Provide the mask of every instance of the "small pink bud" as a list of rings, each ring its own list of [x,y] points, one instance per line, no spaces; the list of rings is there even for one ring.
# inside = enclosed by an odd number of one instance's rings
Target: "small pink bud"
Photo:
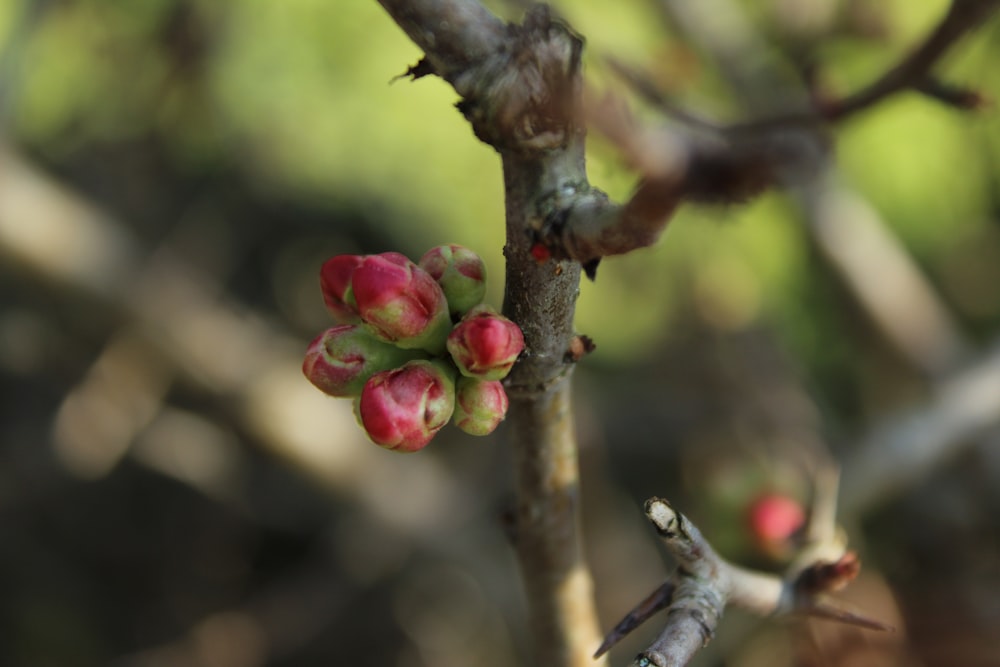
[[[768,493],[757,498],[751,505],[748,512],[749,529],[758,546],[770,555],[778,557],[788,550],[794,535],[805,523],[805,513],[797,501],[787,496],[773,493]]]
[[[447,348],[460,371],[464,376],[487,380],[499,380],[506,376],[524,347],[523,335],[519,327],[512,321],[498,314],[488,306],[482,305],[471,309],[454,328],[447,340]]]
[[[489,381],[459,376],[456,386],[456,402],[454,418],[455,425],[466,433],[482,436],[491,433],[505,417],[508,406],[508,397],[500,381]]]
[[[362,320],[379,336],[403,348],[425,350],[435,354],[443,352],[447,335],[451,325],[446,298],[441,288],[430,275],[400,253],[389,252],[365,257],[353,272],[351,280],[352,293]]]
[[[315,386],[328,395],[342,397],[359,395],[367,379],[377,372],[396,367],[412,359],[419,353],[403,350],[375,338],[359,325],[344,324],[328,329],[314,339],[307,349],[303,365],[303,373]]]
[[[354,323],[360,321],[356,304],[351,289],[351,280],[353,272],[362,261],[363,257],[356,255],[339,255],[329,259],[322,265],[320,273],[320,284],[325,303],[335,321],[343,323]]]
[[[358,407],[358,411],[362,424],[374,443],[391,450],[410,452],[421,450],[447,422],[453,414],[455,401],[455,387],[452,368],[442,362],[415,360],[395,369],[374,374],[363,387]]]
[[[450,312],[456,319],[483,300],[486,288],[486,271],[484,262],[474,251],[459,245],[451,244],[436,247],[431,249],[420,258],[418,265],[432,276],[442,288],[448,301]]]
[[[533,258],[540,264],[548,261],[551,257],[551,251],[544,245],[540,243],[536,243],[530,248],[530,252]]]

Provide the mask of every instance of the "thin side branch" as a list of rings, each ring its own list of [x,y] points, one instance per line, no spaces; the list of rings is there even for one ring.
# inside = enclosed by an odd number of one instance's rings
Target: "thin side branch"
[[[927,84],[931,69],[951,47],[965,35],[988,19],[1000,6],[1000,0],[953,0],[942,20],[918,48],[895,67],[861,91],[835,102],[824,104],[820,111],[829,121],[838,121],[872,106],[886,97],[905,89],[912,88],[919,89]]]
[[[952,88],[933,79],[930,70],[956,42],[986,20],[1000,5],[1000,0],[954,0],[938,25],[905,59],[863,90],[839,100],[814,100],[812,107],[727,126],[718,126],[675,109],[645,78],[615,60],[611,66],[643,97],[658,106],[681,127],[650,129],[635,121],[622,105],[604,100],[588,109],[589,119],[621,149],[627,161],[639,170],[643,178],[630,200],[624,206],[591,199],[570,200],[556,215],[546,217],[536,229],[535,242],[554,258],[577,260],[592,274],[601,257],[624,253],[656,243],[677,207],[685,201],[716,203],[744,202],[772,187],[804,182],[821,173],[830,151],[829,127],[901,91],[911,89],[936,97],[958,108],[977,108],[981,99],[972,91]],[[708,21],[694,3],[669,3],[668,11],[683,13],[688,20]],[[726,66],[734,70],[741,65],[727,50]],[[729,76],[737,82],[745,77]]]

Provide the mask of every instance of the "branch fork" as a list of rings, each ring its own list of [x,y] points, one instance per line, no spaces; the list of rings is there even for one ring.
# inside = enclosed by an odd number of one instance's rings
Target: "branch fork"
[[[934,79],[931,69],[958,40],[985,21],[1000,5],[1000,0],[953,0],[940,22],[913,51],[875,81],[855,93],[830,100],[812,91],[810,107],[762,119],[725,126],[714,124],[679,110],[660,94],[649,78],[610,58],[609,66],[641,97],[676,122],[658,127],[645,127],[633,117],[623,103],[611,97],[589,104],[585,111],[589,121],[621,150],[627,162],[637,169],[642,179],[628,202],[619,205],[586,192],[566,203],[565,208],[544,217],[534,230],[533,243],[546,251],[541,255],[578,261],[592,279],[600,259],[652,245],[662,234],[678,206],[687,201],[706,203],[742,203],[773,187],[800,183],[820,173],[830,154],[829,128],[899,92],[913,90],[958,109],[973,110],[984,105],[983,97],[976,92]]]
[[[840,589],[857,576],[861,565],[855,553],[846,549],[835,530],[809,530],[810,536],[822,535],[825,541],[808,543],[796,563],[782,576],[748,570],[731,564],[716,553],[694,524],[664,499],[654,497],[645,502],[645,513],[678,565],[672,576],[629,612],[607,636],[594,655],[599,657],[651,616],[664,609],[668,610],[664,628],[652,644],[633,660],[632,667],[675,667],[687,664],[698,650],[711,640],[727,605],[739,606],[764,616],[796,613],[831,619],[869,629],[886,631],[892,628],[876,620],[841,609],[826,599],[826,594]],[[826,512],[813,512],[813,520]],[[831,560],[827,559],[830,554],[838,554]]]

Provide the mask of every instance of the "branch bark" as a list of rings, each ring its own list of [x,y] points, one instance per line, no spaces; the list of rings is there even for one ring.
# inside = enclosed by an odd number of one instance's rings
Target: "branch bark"
[[[539,260],[533,253],[532,231],[545,218],[580,200],[601,200],[587,183],[584,159],[585,131],[577,113],[581,91],[580,60],[582,40],[564,25],[552,20],[544,6],[529,10],[521,26],[505,26],[476,2],[459,0],[380,0],[381,4],[425,52],[427,67],[450,82],[462,97],[459,106],[479,138],[499,151],[503,166],[507,233],[504,314],[521,325],[527,349],[505,382],[510,400],[507,422],[514,454],[517,503],[514,539],[527,594],[535,664],[553,667],[581,667],[594,664],[591,655],[599,636],[590,575],[583,557],[579,526],[578,462],[570,396],[574,312],[581,270],[579,264]]]

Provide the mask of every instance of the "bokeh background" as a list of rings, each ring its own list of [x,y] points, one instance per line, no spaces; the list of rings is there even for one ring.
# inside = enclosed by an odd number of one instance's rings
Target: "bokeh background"
[[[512,504],[506,433],[478,440],[448,428],[419,456],[386,453],[364,440],[347,403],[323,397],[300,376],[300,357],[308,340],[328,325],[315,275],[322,260],[333,254],[399,250],[416,257],[435,244],[455,242],[479,251],[492,275],[488,300],[499,307],[502,293],[503,197],[499,157],[473,137],[440,80],[393,81],[421,55],[374,1],[8,0],[0,4],[0,664],[29,667],[84,665],[232,667],[338,665],[498,667],[527,664],[525,606],[501,518]],[[905,92],[836,131],[836,166],[816,184],[727,207],[683,207],[657,247],[603,262],[597,282],[582,284],[577,327],[598,343],[576,372],[585,532],[602,623],[608,629],[668,572],[640,506],[650,494],[672,498],[727,556],[749,565],[781,568],[749,540],[744,513],[754,496],[777,490],[809,503],[816,471],[843,464],[843,524],[865,564],[864,575],[843,594],[853,608],[896,625],[897,633],[879,635],[821,622],[755,620],[733,611],[698,665],[1000,665],[1000,559],[1000,119],[994,106],[968,114]],[[883,72],[929,30],[947,5],[942,1],[801,0],[607,3],[577,0],[556,7],[588,41],[587,78],[594,92],[628,95],[603,58],[612,55],[643,71],[679,106],[723,123],[758,117],[789,100],[785,84],[807,68],[834,94],[854,90]],[[945,78],[1000,100],[1000,21],[961,42],[939,68]],[[635,180],[614,148],[595,135],[588,158],[593,182],[616,197],[626,197]],[[657,632],[655,619],[611,654],[622,665]],[[490,8],[514,21],[523,8],[494,1]],[[671,122],[636,104],[647,122]]]

